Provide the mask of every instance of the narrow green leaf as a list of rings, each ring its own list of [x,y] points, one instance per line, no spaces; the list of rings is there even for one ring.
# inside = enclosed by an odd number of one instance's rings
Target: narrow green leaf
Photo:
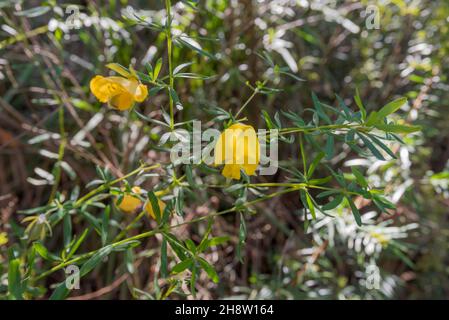
[[[374,143],[384,150],[387,153],[394,159],[398,158],[396,156],[390,148],[389,148],[381,141],[373,135],[368,134],[368,135]]]
[[[49,260],[49,254],[47,248],[40,242],[37,241],[33,243],[33,247],[36,251],[43,259],[48,260]]]
[[[372,153],[377,159],[386,161],[385,160],[385,159],[381,153],[377,149],[366,137],[359,133],[358,134],[360,138],[361,138],[365,145]]]
[[[110,206],[107,206],[104,211],[102,221],[101,238],[102,242],[102,246],[105,246],[107,242],[108,238],[109,229],[110,211]]]
[[[321,160],[325,155],[325,153],[321,152],[314,158],[314,159],[310,165],[308,169],[307,175],[308,179],[312,176],[317,166],[320,162]]]
[[[367,127],[368,126],[369,127],[374,125],[381,120],[378,116],[378,115],[377,111],[372,111],[369,115],[365,123]]]
[[[361,226],[362,224],[361,216],[359,211],[354,203],[350,197],[346,197],[346,198],[349,204],[354,217],[356,222],[358,226]]]
[[[188,258],[175,265],[172,269],[172,274],[177,274],[181,272],[182,272],[188,268],[190,268],[193,264],[193,260],[192,258]]]
[[[50,300],[63,300],[67,297],[70,292],[70,290],[68,289],[66,284],[64,280],[63,282],[59,283],[55,290],[53,292],[49,299]]]
[[[331,134],[327,134],[326,146],[325,147],[326,158],[327,160],[331,160],[334,155],[334,149],[335,145],[334,136]]]
[[[387,132],[398,133],[412,133],[417,132],[422,130],[421,126],[404,125],[394,124],[376,124],[375,127],[380,130]]]
[[[327,205],[322,206],[322,210],[331,210],[336,208],[341,203],[344,198],[343,195],[339,194],[335,196],[333,200],[326,204]]]
[[[160,224],[161,220],[161,214],[157,196],[156,196],[154,192],[150,191],[147,194],[149,200],[153,210],[154,214],[156,218],[157,223]]]
[[[23,292],[23,287],[21,282],[20,265],[20,260],[18,259],[13,259],[9,261],[8,272],[8,291],[14,299],[21,300],[24,298],[22,296]]]
[[[356,90],[356,94],[354,98],[356,103],[356,104],[360,110],[361,116],[363,122],[366,118],[366,109],[363,104],[362,102],[358,88]]]
[[[243,261],[242,250],[245,244],[247,234],[247,230],[244,216],[241,212],[240,214],[240,219],[239,236],[239,240],[236,252],[237,254],[237,256],[240,262],[243,263]]]
[[[307,205],[312,215],[313,219],[316,219],[316,214],[314,205],[312,201],[311,197],[308,192],[305,192],[306,202],[307,200]]]
[[[116,72],[126,78],[130,77],[131,75],[131,74],[128,70],[128,69],[121,65],[117,63],[110,63],[106,65],[106,67]]]
[[[356,167],[351,167],[351,170],[354,175],[355,176],[357,181],[362,187],[367,188],[368,186],[368,184],[365,178]]]
[[[86,237],[89,232],[89,229],[85,229],[83,233],[81,235],[75,242],[70,249],[69,253],[67,255],[66,259],[71,259],[69,258],[73,256],[73,254],[75,254],[77,250],[80,246]]]
[[[206,260],[202,258],[198,258],[198,260],[201,266],[205,271],[209,277],[214,283],[218,283],[219,282],[219,278],[218,275],[212,265],[209,264]]]
[[[167,278],[168,276],[168,269],[167,264],[168,266],[167,259],[167,242],[165,238],[163,238],[161,246],[161,275],[163,278]]]
[[[403,97],[398,99],[397,99],[387,104],[378,111],[378,116],[381,120],[382,119],[391,114],[395,112],[402,106],[407,103],[407,98]]]
[[[322,107],[320,102],[315,94],[316,93],[312,93],[312,98],[315,110],[316,110],[319,117],[329,124],[331,124],[332,123],[330,119],[324,111]]]
[[[162,65],[162,58],[159,58],[156,63],[154,69],[153,76],[153,80],[156,81],[159,75]]]
[[[110,254],[113,248],[109,244],[109,246],[104,247],[99,250],[88,260],[84,263],[80,270],[80,277],[82,277],[88,273],[92,270],[99,264],[100,264],[105,257]]]

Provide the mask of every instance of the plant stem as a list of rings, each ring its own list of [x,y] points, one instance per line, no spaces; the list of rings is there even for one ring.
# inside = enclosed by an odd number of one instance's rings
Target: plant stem
[[[236,119],[239,115],[259,92],[259,87],[256,87],[251,95],[238,111],[235,115],[235,117]],[[261,86],[262,87],[266,84],[267,80],[264,80]]]
[[[169,96],[170,118],[170,127],[172,131],[174,128],[174,112],[173,99],[171,93],[172,90],[174,90],[174,79],[173,75],[172,56],[172,41],[171,22],[172,24],[171,17],[171,0],[166,0],[165,2],[167,18],[167,27],[166,31],[167,41],[167,53],[168,57],[169,77]]]

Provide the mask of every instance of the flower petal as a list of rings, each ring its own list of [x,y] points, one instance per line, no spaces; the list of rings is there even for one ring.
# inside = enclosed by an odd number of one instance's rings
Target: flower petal
[[[147,98],[148,94],[148,90],[146,85],[140,84],[139,84],[136,89],[134,94],[134,98],[136,102],[142,102]]]
[[[108,102],[111,107],[117,109],[121,111],[131,108],[134,103],[134,100],[132,95],[128,92],[124,92],[111,97]]]

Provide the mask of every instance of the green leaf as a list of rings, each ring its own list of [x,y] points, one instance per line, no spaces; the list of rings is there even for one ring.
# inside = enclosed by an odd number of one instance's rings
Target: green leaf
[[[50,300],[63,300],[67,297],[70,292],[70,290],[68,289],[66,284],[64,280],[63,282],[59,283],[55,290],[53,292],[49,299]]]
[[[184,63],[177,66],[173,71],[173,75],[174,75],[178,74],[181,70],[193,64],[193,62],[186,62],[188,63]]]
[[[352,117],[352,112],[345,103],[342,98],[338,95],[336,95],[337,99],[339,103],[339,106],[342,108],[347,120],[350,120]]]
[[[422,130],[421,126],[406,125],[394,124],[376,124],[375,127],[380,130],[387,132],[398,133],[412,133],[417,132]]]
[[[163,278],[167,278],[168,276],[168,269],[167,264],[168,266],[167,259],[167,242],[165,238],[163,238],[161,246],[161,275]]]
[[[49,254],[47,248],[41,243],[37,241],[33,243],[33,247],[36,251],[43,259],[48,260],[49,260]]]
[[[186,175],[187,181],[190,187],[195,188],[197,188],[197,186],[195,182],[193,177],[192,166],[190,165],[186,165],[185,168]]]
[[[126,78],[130,77],[131,75],[131,74],[128,70],[128,69],[121,65],[117,63],[110,63],[106,65],[106,67],[112,70]]]
[[[239,240],[236,252],[238,258],[241,263],[243,263],[242,250],[245,244],[247,234],[247,230],[244,216],[240,211],[240,219],[239,236]]]
[[[215,237],[209,240],[208,243],[208,247],[212,247],[220,245],[230,240],[230,237],[228,236],[224,236],[220,237]]]
[[[218,275],[212,265],[209,264],[206,260],[202,258],[198,258],[198,261],[209,277],[214,283],[218,283],[219,282],[219,278]]]
[[[172,269],[172,274],[177,274],[181,272],[182,272],[188,268],[189,268],[193,265],[193,261],[194,262],[192,258],[188,258],[175,265]]]
[[[374,143],[380,147],[386,152],[394,159],[396,159],[397,158],[393,151],[388,148],[385,144],[373,135],[368,134],[368,135]]]
[[[101,234],[101,229],[99,220],[93,216],[88,212],[84,210],[80,210],[81,215],[85,217],[91,225],[93,225],[95,229],[98,234]]]
[[[162,58],[159,58],[156,63],[153,74],[153,80],[156,81],[159,75],[162,65]]]
[[[354,98],[357,105],[360,111],[362,119],[362,121],[366,119],[366,109],[363,104],[362,102],[358,88],[356,90],[356,94]]]
[[[86,237],[89,231],[89,229],[85,229],[81,236],[77,239],[70,249],[69,253],[67,255],[66,259],[71,259],[69,258],[73,256],[73,254],[75,254],[77,250],[80,246]]]
[[[331,134],[327,134],[326,146],[325,147],[326,158],[327,160],[331,160],[334,155],[334,145],[335,147],[334,136]]]
[[[196,291],[195,287],[196,281],[197,271],[197,267],[195,263],[193,263],[192,270],[192,272],[190,282],[190,289],[192,294],[195,299],[196,296]]]
[[[378,122],[379,122],[380,118],[379,119],[377,111],[372,111],[369,115],[365,123],[365,125],[369,127],[372,126]]]
[[[358,226],[361,226],[362,224],[361,216],[359,211],[356,206],[352,200],[348,195],[346,198],[349,204],[354,217],[356,222]]]
[[[320,162],[323,157],[325,156],[325,153],[321,152],[314,158],[314,159],[310,165],[308,169],[307,176],[307,178],[310,178],[313,174],[317,166]]]
[[[168,88],[170,96],[176,107],[180,110],[182,110],[183,107],[177,94],[175,90],[170,87]]]
[[[322,206],[322,210],[331,210],[336,208],[341,203],[344,198],[343,195],[339,194],[335,196],[333,200],[326,204],[327,205]]]
[[[378,111],[378,118],[382,119],[391,114],[395,112],[402,106],[407,103],[407,98],[403,97],[398,99],[397,99],[387,104]]]
[[[351,170],[354,175],[355,176],[357,181],[362,187],[367,188],[368,186],[368,184],[365,178],[356,167],[351,167]]]
[[[102,246],[105,246],[107,242],[108,238],[109,229],[110,211],[110,206],[107,206],[104,211],[103,215],[102,224],[101,234]]]
[[[268,129],[272,129],[276,127],[275,126],[270,117],[268,113],[264,110],[262,110],[262,116],[263,116]]]
[[[180,260],[185,260],[186,258],[186,249],[183,245],[173,234],[167,233],[163,233],[164,236],[177,256]]]
[[[50,7],[48,6],[38,6],[40,7],[35,7],[30,9],[13,13],[17,16],[24,16],[30,18],[32,18],[37,17],[46,13],[50,10]]]
[[[372,153],[377,159],[385,161],[385,159],[381,153],[377,149],[368,139],[361,134],[359,133],[357,133],[364,143],[365,145]]]
[[[182,38],[179,37],[176,39],[177,43],[178,43],[182,45],[191,49],[192,50],[197,52],[201,55],[206,56],[211,59],[213,60],[217,60],[216,59],[213,55],[206,51],[205,51],[195,42],[189,41],[192,39],[185,37],[190,40],[188,41],[187,41]]]
[[[24,298],[22,296],[23,292],[23,287],[21,282],[20,265],[20,260],[18,259],[13,259],[9,261],[8,274],[8,290],[14,299],[21,300]]]
[[[157,196],[156,196],[154,192],[150,191],[147,194],[149,200],[156,218],[157,223],[159,224],[161,221],[161,214]]]
[[[141,242],[137,240],[129,240],[125,242],[115,246],[112,249],[112,251],[117,252],[125,251],[131,248],[133,248],[139,246]]]
[[[186,241],[185,239],[185,243],[187,248],[191,253],[195,254],[197,250],[197,249],[194,243],[191,239],[187,239]]]
[[[314,219],[316,219],[316,214],[314,205],[312,201],[312,199],[308,192],[305,192],[306,202],[307,200],[307,205],[310,211],[313,218]]]
[[[103,258],[110,254],[113,248],[109,244],[109,246],[104,247],[99,250],[88,260],[84,263],[80,270],[80,277],[82,277],[88,273],[95,268],[98,264],[102,262]]]
[[[322,107],[320,102],[315,94],[316,93],[312,93],[312,98],[315,110],[316,110],[319,117],[329,124],[331,124],[332,123],[330,119],[324,111]]]
[[[134,253],[132,248],[128,248],[125,252],[124,262],[125,262],[126,269],[128,273],[132,274],[135,272],[134,263]]]

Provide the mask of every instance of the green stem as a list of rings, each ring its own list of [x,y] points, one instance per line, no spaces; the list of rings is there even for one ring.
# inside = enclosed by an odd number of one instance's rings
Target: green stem
[[[170,116],[170,127],[172,131],[174,128],[174,109],[172,96],[170,91],[174,89],[174,79],[173,75],[172,56],[172,47],[171,18],[171,0],[166,0],[165,2],[167,17],[167,28],[166,32],[167,40],[167,53],[168,57],[169,75],[169,94]]]
[[[252,94],[242,106],[235,115],[234,117],[237,118],[239,115],[246,107],[252,100],[260,91],[260,87],[262,87],[266,84],[267,80],[264,80],[261,86],[259,86],[256,88],[254,90]]]

